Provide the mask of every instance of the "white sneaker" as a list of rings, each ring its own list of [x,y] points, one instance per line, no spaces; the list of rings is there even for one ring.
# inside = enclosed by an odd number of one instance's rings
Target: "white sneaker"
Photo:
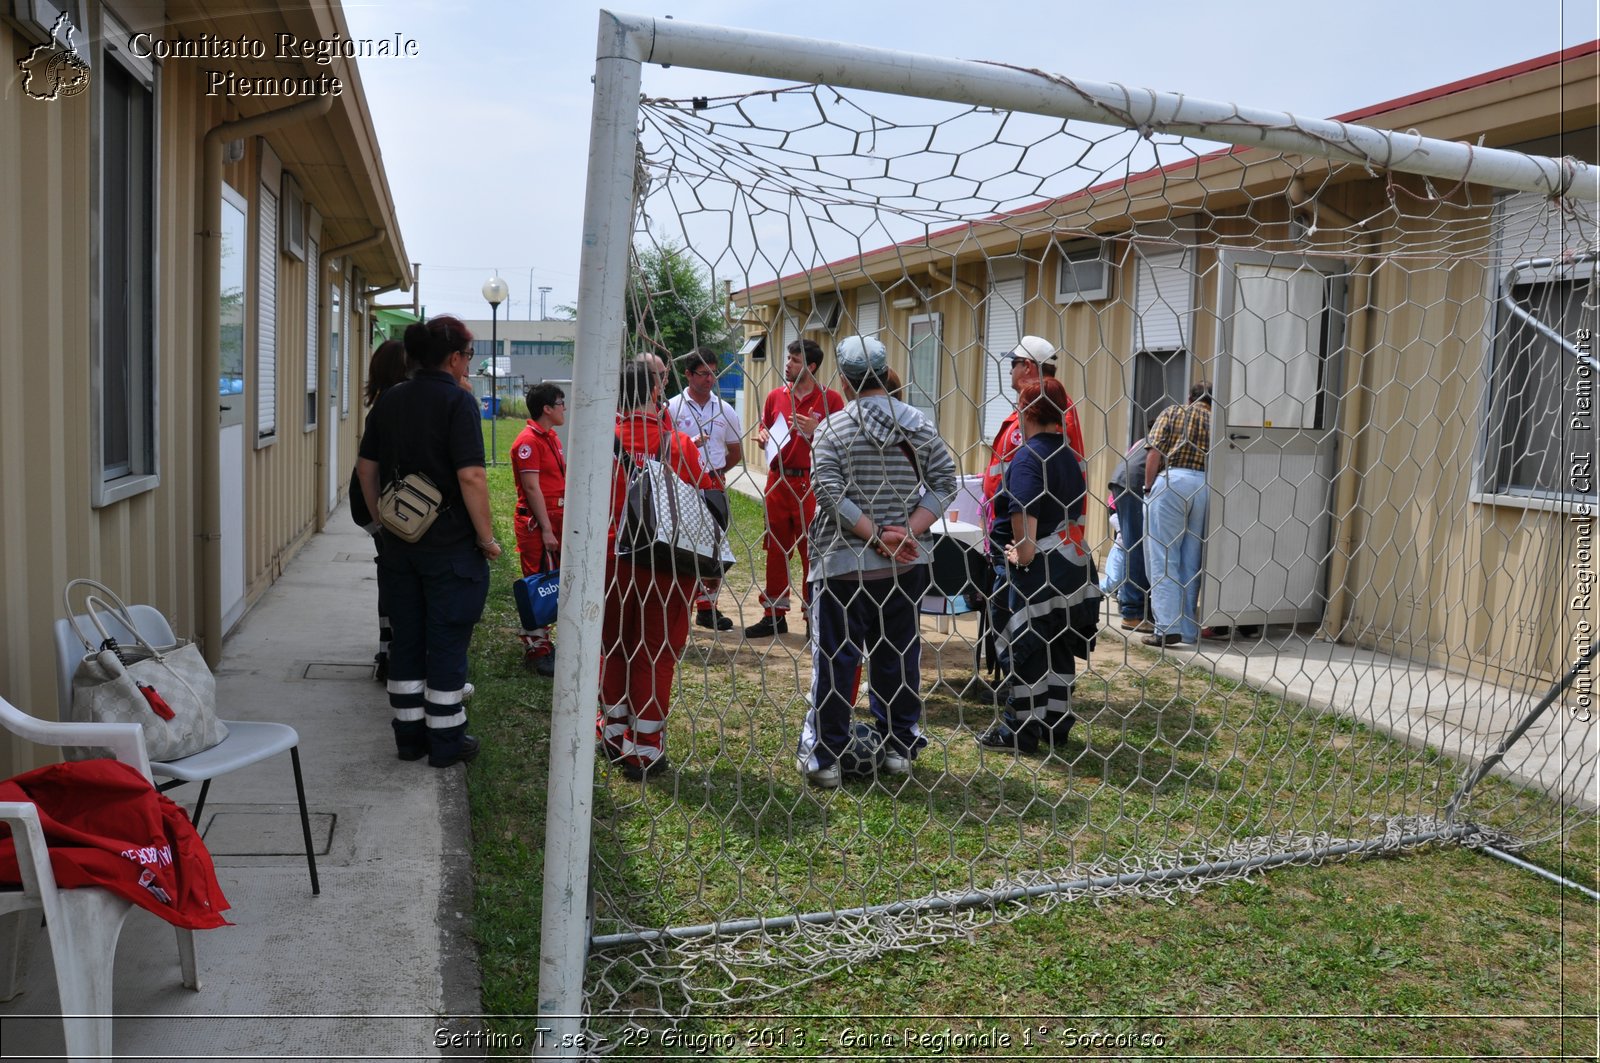
[[[462,691],[462,702],[470,700],[473,696],[475,692],[475,685],[469,682],[464,684]]]
[[[807,782],[816,787],[824,789],[835,789],[840,787],[842,782],[842,771],[837,762],[831,765],[813,770],[808,770],[802,767],[801,771]]]
[[[881,763],[881,770],[887,774],[906,776],[912,773],[912,761],[908,757],[895,753],[886,753]]]

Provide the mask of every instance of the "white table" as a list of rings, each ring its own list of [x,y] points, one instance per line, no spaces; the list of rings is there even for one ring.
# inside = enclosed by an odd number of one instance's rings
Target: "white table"
[[[951,537],[970,547],[981,547],[984,539],[984,531],[980,526],[962,521],[951,521],[946,517],[942,517],[929,528],[930,534]]]

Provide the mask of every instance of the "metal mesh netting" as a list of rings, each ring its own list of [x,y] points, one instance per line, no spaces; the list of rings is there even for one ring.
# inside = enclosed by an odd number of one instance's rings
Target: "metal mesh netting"
[[[717,99],[642,101],[636,238],[633,348],[679,365],[688,345],[664,337],[674,315],[723,360],[722,388],[741,421],[749,499],[733,483],[729,541],[737,561],[702,603],[679,602],[690,626],[660,740],[671,765],[640,780],[612,766],[596,779],[589,1010],[609,1022],[771,997],[881,951],[933,945],[1059,902],[1132,891],[1161,895],[1269,867],[1451,841],[1528,844],[1592,820],[1596,756],[1587,668],[1574,666],[1592,638],[1592,415],[1595,219],[1578,203],[1107,126],[801,85]],[[793,340],[815,340],[826,354],[818,380],[836,388],[839,344],[857,333],[880,339],[909,404],[934,424],[956,464],[956,490],[930,537],[942,552],[918,618],[922,749],[909,775],[879,768],[836,789],[811,786],[795,759],[812,693],[816,639],[807,636],[796,556],[787,633],[746,635],[781,597],[770,586],[761,499],[768,461],[753,438]],[[1087,542],[1105,598],[1097,645],[1072,678],[1070,735],[1031,753],[986,747],[975,740],[1000,715],[1008,672],[990,644],[983,488],[994,436],[1016,405],[1009,356],[1024,334],[1048,340],[1083,429]],[[1198,539],[1198,621],[1221,637],[1148,647],[1136,622],[1159,610],[1124,592],[1130,553],[1108,519],[1108,484],[1132,445],[1201,379],[1216,393]],[[673,654],[658,644],[605,647],[660,676]],[[870,672],[861,678],[854,718],[872,724]],[[1145,539],[1173,524],[1142,507]],[[601,708],[620,735],[629,708]],[[1187,579],[1175,544],[1163,571]],[[669,581],[661,595],[690,595],[692,581]]]

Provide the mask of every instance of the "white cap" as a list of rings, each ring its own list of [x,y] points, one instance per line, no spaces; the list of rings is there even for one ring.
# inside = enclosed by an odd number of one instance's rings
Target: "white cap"
[[[1011,358],[1025,358],[1042,366],[1054,366],[1057,350],[1050,342],[1038,336],[1029,335],[1022,337],[1018,345],[1009,353]]]

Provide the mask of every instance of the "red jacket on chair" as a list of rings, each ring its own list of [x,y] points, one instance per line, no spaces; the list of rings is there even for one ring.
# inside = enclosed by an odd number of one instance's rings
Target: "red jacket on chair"
[[[210,929],[230,924],[220,914],[230,907],[217,880],[211,857],[183,809],[157,791],[137,770],[112,759],[95,759],[50,765],[0,782],[0,801],[28,801],[36,805],[58,887],[101,886],[181,928]],[[0,824],[0,884],[20,885],[21,881],[10,827]]]

